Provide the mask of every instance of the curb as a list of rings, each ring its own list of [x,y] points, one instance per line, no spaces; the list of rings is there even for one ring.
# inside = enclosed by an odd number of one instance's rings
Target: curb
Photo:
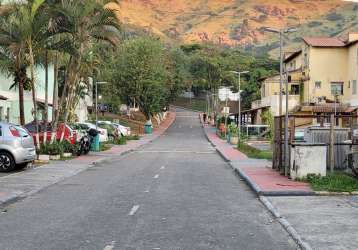
[[[53,181],[43,186],[33,190],[26,192],[20,192],[17,194],[13,194],[2,200],[0,200],[0,207],[4,207],[8,205],[16,202],[41,191],[66,179],[74,176],[88,169],[97,165],[105,162],[111,160],[111,155],[107,155],[109,156],[103,156],[100,158],[91,162],[85,167],[81,169],[80,169],[69,176],[66,176]],[[119,153],[114,156],[119,157],[120,157],[130,153],[132,153],[136,150],[156,140],[164,134],[169,127],[173,124],[176,119],[176,114],[174,111],[174,118],[165,129],[162,133],[159,134],[145,143],[133,149],[129,149],[125,151]]]
[[[307,242],[303,241],[301,237],[298,233],[292,226],[285,218],[281,216],[279,212],[266,197],[262,196],[259,196],[259,199],[261,202],[271,213],[283,227],[301,249],[306,250],[312,250],[312,248]]]

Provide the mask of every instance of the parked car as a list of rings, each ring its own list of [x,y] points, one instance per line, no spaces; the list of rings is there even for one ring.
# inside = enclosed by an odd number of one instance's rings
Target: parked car
[[[118,134],[122,135],[123,136],[127,136],[131,135],[131,128],[129,127],[124,126],[118,123],[114,123],[109,121],[99,121],[99,123],[104,124],[108,124],[113,126],[118,130]]]
[[[119,129],[118,131],[117,127],[112,124],[105,123],[101,122],[98,122],[98,126],[101,128],[106,129],[108,133],[108,137],[110,141],[112,141],[116,138],[117,138],[121,135]]]
[[[100,142],[104,142],[108,141],[108,133],[107,129],[104,129],[100,127],[97,128],[99,135]],[[83,129],[87,131],[90,129],[96,129],[96,125],[92,123],[87,122],[84,122],[80,123],[75,123],[78,125]]]
[[[113,125],[117,127],[117,128],[120,132],[122,136],[130,136],[131,134],[131,128],[129,127],[127,127],[117,123],[113,123]]]
[[[13,170],[17,167],[24,167],[30,162],[34,161],[36,158],[36,151],[33,139],[27,130],[24,128],[10,123],[0,122],[0,172],[8,172]]]
[[[75,144],[77,138],[76,131],[71,128],[67,123],[65,127],[64,127],[64,123],[60,123],[57,128],[56,133],[56,139],[58,142],[61,138],[62,132],[64,128],[64,138],[64,140],[68,140],[71,144]],[[46,141],[48,142],[51,141],[51,137],[52,127],[51,123],[48,123],[46,127],[44,122],[39,122],[39,140],[41,144],[44,140],[45,131],[47,131]],[[32,136],[35,143],[36,145],[36,136],[37,132],[36,130],[36,126],[34,122],[32,122],[25,125],[25,128],[29,131]]]

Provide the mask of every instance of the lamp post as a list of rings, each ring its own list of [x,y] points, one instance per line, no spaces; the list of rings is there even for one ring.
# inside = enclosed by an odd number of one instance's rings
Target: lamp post
[[[280,91],[279,110],[279,114],[281,117],[282,113],[282,104],[283,76],[283,70],[284,72],[283,63],[283,38],[284,34],[296,32],[297,30],[298,29],[294,28],[276,29],[272,28],[265,28],[265,31],[279,34],[280,38]],[[285,119],[284,148],[285,170],[285,175],[287,176],[288,175],[289,157],[286,155],[289,153],[288,136],[288,98],[289,100],[288,82],[286,78],[285,85],[286,90],[285,93],[286,98],[285,105]]]
[[[98,85],[104,84],[108,84],[108,82],[100,82],[96,81],[95,84],[95,109],[96,125],[96,130],[98,130]]]
[[[240,71],[242,72],[234,71],[230,71],[230,72],[238,75],[239,81],[238,88],[239,88],[238,90],[239,94],[239,98],[238,109],[239,107],[238,114],[238,122],[239,138],[239,142],[240,144],[241,132],[241,75],[243,74],[247,74],[251,72],[247,71]]]

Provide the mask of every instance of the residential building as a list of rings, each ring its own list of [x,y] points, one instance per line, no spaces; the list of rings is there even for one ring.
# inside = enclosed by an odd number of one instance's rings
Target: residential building
[[[4,74],[0,74],[0,120],[2,120],[18,124],[20,123],[19,106],[19,98],[18,89],[16,86],[10,89],[11,85],[13,85],[14,81],[12,77]],[[43,115],[45,98],[45,71],[43,67],[36,67],[35,72],[36,80],[35,84],[37,93],[36,93],[39,112],[39,119],[42,119]],[[24,106],[25,124],[33,120],[33,104],[31,91],[24,91]],[[52,112],[53,82],[53,73],[54,71],[52,65],[49,68],[48,83],[48,96],[49,109],[48,111],[50,120],[52,116]]]
[[[337,112],[336,105],[346,106],[358,106],[358,91],[357,87],[358,73],[358,33],[349,33],[347,36],[334,38],[326,37],[304,37],[301,49],[286,56],[284,60],[285,78],[288,82],[289,86],[289,111],[297,111],[299,106],[305,106],[304,110],[323,110],[327,113]],[[261,99],[252,103],[252,110],[248,111],[252,114],[256,110],[270,110],[273,115],[278,115],[278,101],[280,81],[278,75],[262,79],[261,88]],[[318,106],[320,108],[314,109],[306,108],[309,106]],[[343,113],[347,113],[347,108],[339,108]],[[285,112],[285,97],[283,100],[283,112]],[[258,118],[255,122],[260,122]],[[331,103],[339,103],[334,105]]]

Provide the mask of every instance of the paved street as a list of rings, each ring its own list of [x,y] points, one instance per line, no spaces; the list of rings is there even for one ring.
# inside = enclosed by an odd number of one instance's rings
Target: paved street
[[[215,151],[205,138],[196,113],[178,110],[176,121],[161,138],[127,155],[115,157],[23,200],[3,208],[0,217],[0,249],[129,249],[162,249],[166,250],[187,249],[296,249],[296,245],[278,223],[272,217],[249,188],[233,171]]]

